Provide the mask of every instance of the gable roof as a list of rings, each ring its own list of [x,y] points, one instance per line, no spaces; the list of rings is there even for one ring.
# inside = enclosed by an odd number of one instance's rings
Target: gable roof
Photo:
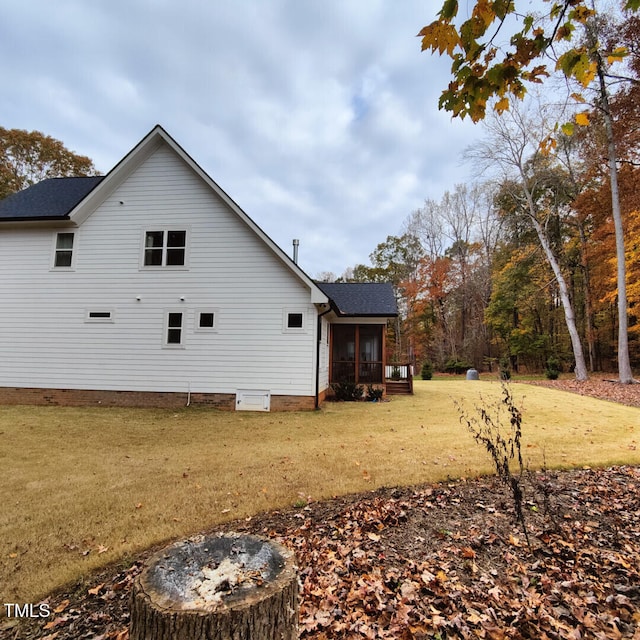
[[[59,220],[68,220],[70,212],[103,180],[103,176],[93,176],[91,177],[78,177],[50,178],[11,195],[0,201],[0,221]]]
[[[335,313],[339,316],[382,317],[396,317],[398,312],[395,294],[391,283],[323,283],[317,282],[317,286],[329,297],[331,306]]]
[[[84,183],[87,188],[83,193],[77,193],[79,199],[72,203],[70,197],[53,209],[57,212],[54,216],[39,217],[32,215],[24,215],[17,217],[0,217],[0,221],[18,220],[26,222],[37,220],[67,220],[78,225],[82,224],[112,192],[161,146],[165,145],[174,151],[237,216],[259,237],[280,260],[286,268],[293,272],[311,291],[311,303],[324,304],[328,302],[327,296],[318,288],[316,284],[230,197],[160,125],[156,125],[107,175],[99,179],[95,178],[92,188],[88,189],[89,183]],[[54,195],[56,187],[43,186],[43,196],[47,191],[50,197]],[[73,191],[70,182],[56,194],[61,195],[64,190]],[[24,195],[28,190],[13,195],[31,199],[31,195]],[[7,205],[7,211],[13,210],[14,204]],[[11,196],[3,201],[4,203],[14,197]]]

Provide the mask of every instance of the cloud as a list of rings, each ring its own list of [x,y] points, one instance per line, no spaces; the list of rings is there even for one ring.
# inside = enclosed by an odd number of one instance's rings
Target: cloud
[[[3,7],[0,22],[0,65],[8,95],[0,107],[1,126],[40,130],[62,140],[69,148],[93,158],[100,170],[107,171],[157,123],[161,123],[210,175],[287,252],[293,238],[301,238],[300,265],[312,275],[325,271],[340,273],[354,264],[365,262],[378,243],[400,231],[403,220],[428,197],[436,198],[465,178],[458,156],[478,131],[437,111],[437,97],[449,80],[445,62],[422,53],[416,32],[432,18],[421,0],[407,0],[401,4],[371,0],[237,0],[233,2],[187,0],[177,3],[167,0],[57,0],[32,0]]]

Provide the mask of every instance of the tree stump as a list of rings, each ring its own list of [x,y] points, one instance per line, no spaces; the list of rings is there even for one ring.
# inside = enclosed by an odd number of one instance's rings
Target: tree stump
[[[130,640],[293,640],[298,638],[298,580],[294,552],[272,541],[257,537],[230,533],[222,535],[195,538],[169,546],[152,557],[134,583],[131,598]]]

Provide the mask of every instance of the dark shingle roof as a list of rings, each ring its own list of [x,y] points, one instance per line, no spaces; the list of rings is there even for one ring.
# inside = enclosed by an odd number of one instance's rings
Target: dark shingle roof
[[[100,176],[87,177],[55,178],[47,179],[28,188],[13,194],[0,201],[0,221],[22,221],[52,219],[65,219],[77,204],[87,196],[104,177]]]
[[[394,317],[398,315],[396,299],[391,283],[326,283],[316,282],[317,286],[330,298],[332,308],[339,316],[367,316]]]

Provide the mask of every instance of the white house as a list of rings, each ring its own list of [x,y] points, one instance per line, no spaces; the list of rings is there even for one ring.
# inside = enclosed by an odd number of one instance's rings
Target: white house
[[[325,285],[314,282],[278,247],[160,126],[156,127],[104,177],[48,179],[0,202],[0,403],[103,404],[166,406],[203,403],[223,408],[270,410],[315,408],[324,400],[332,382],[346,379],[384,385],[384,331],[388,319],[398,314],[392,289],[386,284]]]

